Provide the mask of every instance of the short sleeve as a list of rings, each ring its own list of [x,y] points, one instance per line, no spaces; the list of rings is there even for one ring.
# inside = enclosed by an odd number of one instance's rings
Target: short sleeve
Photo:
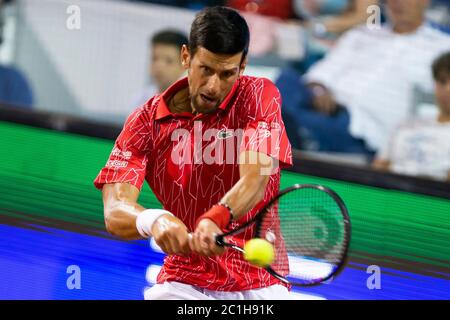
[[[140,190],[145,179],[147,162],[152,143],[151,139],[150,122],[144,105],[134,111],[128,118],[120,134],[115,142],[113,149],[106,163],[94,181],[95,188],[102,189],[104,184],[115,183],[129,183],[135,186]]]
[[[250,98],[247,105],[248,112],[245,117],[244,132],[240,148],[240,152],[249,151],[253,151],[266,154],[278,161],[281,168],[292,166],[292,154],[291,147],[281,115],[281,97],[279,92],[275,85],[268,79],[261,78],[256,80],[252,84]]]

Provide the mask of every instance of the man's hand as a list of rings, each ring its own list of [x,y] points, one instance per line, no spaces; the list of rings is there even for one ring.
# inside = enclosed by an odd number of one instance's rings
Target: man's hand
[[[313,105],[316,110],[327,115],[330,115],[337,111],[337,105],[331,92],[324,86],[320,84],[316,83],[312,83],[308,85],[313,93]]]
[[[372,163],[372,168],[376,170],[385,171],[389,171],[390,167],[390,161],[386,159],[376,158]]]
[[[167,214],[164,214],[155,221],[152,228],[152,234],[155,241],[158,246],[167,254],[174,254],[187,255],[190,253],[189,236],[187,228],[182,221],[175,217]]]
[[[222,255],[226,248],[216,245],[216,235],[223,233],[218,226],[210,219],[205,218],[205,219],[200,220],[195,231],[192,235],[190,244],[191,246],[191,250],[199,254],[200,255],[209,257],[215,255]]]

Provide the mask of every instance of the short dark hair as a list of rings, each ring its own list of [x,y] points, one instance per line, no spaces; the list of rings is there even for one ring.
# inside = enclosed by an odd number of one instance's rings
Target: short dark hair
[[[207,7],[199,12],[196,16],[192,24],[189,39],[189,50],[191,55],[194,56],[199,46],[217,54],[235,54],[243,52],[241,63],[248,53],[250,34],[248,26],[244,18],[236,11],[230,8],[219,6]]]
[[[448,53],[445,53],[440,56],[433,62],[432,69],[433,76],[436,81],[439,81],[446,77],[450,77],[450,52],[446,52]]]
[[[179,49],[181,49],[182,45],[187,44],[188,44],[188,39],[186,35],[180,31],[169,29],[165,29],[167,30],[162,30],[153,35],[150,41],[152,45],[159,44],[173,45]]]

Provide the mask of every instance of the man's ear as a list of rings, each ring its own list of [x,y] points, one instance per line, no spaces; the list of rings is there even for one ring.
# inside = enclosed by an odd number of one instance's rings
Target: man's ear
[[[183,45],[181,49],[181,61],[184,69],[186,70],[189,68],[190,62],[190,55],[189,50],[187,46],[188,45]]]
[[[248,59],[246,56],[245,58],[240,65],[239,72],[239,76],[242,76],[245,70],[246,64],[247,66]]]

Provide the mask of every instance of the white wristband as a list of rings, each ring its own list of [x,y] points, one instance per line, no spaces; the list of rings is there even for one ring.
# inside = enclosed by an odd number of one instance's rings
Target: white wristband
[[[168,211],[161,209],[147,209],[137,215],[136,223],[136,227],[140,235],[145,238],[148,238],[152,236],[151,230],[154,223],[159,217],[165,214],[168,214],[173,216],[173,214]]]

